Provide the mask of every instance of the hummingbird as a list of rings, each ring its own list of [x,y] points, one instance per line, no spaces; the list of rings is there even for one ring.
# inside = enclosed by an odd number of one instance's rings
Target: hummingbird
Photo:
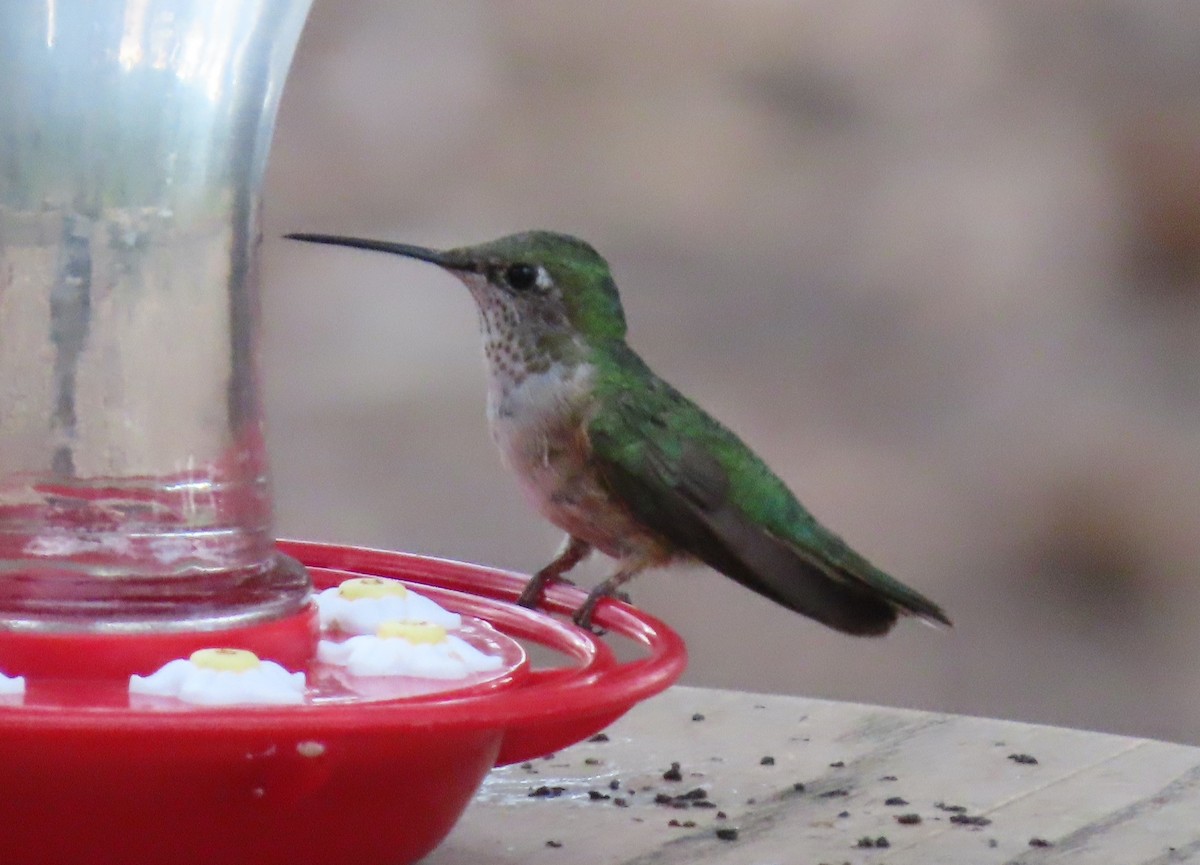
[[[289,239],[383,252],[435,264],[464,282],[477,305],[488,374],[487,415],[491,435],[534,509],[567,534],[558,554],[529,580],[517,603],[536,608],[547,585],[561,578],[596,549],[615,560],[617,570],[589,593],[572,618],[579,626],[589,629],[598,604],[645,570],[679,562],[701,562],[776,603],[844,633],[860,636],[885,635],[902,614],[949,626],[951,622],[939,606],[871,564],[810,514],[790,490],[740,438],[652,371],[626,341],[627,321],[608,263],[590,244],[569,235],[531,230],[477,245],[444,250],[330,234],[290,233]]]

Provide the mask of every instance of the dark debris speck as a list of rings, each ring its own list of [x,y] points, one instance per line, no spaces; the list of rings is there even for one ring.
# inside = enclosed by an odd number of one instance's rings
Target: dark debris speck
[[[705,720],[705,715],[701,713],[697,712],[690,717],[693,722],[699,722]]]
[[[875,838],[868,836],[864,836],[857,841],[856,847],[863,849],[885,849],[890,848],[890,842],[886,836],[879,836]]]
[[[680,828],[693,828],[697,825],[695,821],[691,820],[687,820],[681,821],[677,819],[672,819],[668,821],[668,826]]]
[[[662,779],[666,781],[677,782],[682,780],[682,775],[680,763],[676,762],[672,762],[670,768],[662,774]]]
[[[797,793],[804,793],[806,788],[804,782],[795,782],[792,786],[793,791]]]
[[[849,790],[842,788],[836,788],[838,789],[829,790],[818,794],[819,798],[834,798],[845,797],[849,795]]]
[[[1038,760],[1030,754],[1022,753],[1016,753],[1008,755],[1008,759],[1018,764],[1027,765],[1038,765]]]
[[[555,839],[550,839],[545,842],[545,846],[549,848],[555,848],[555,849],[563,847],[563,842]]]
[[[607,742],[611,740],[607,733],[602,732],[594,735],[587,740],[588,742],[593,743]]]
[[[618,790],[620,787],[620,783],[618,779],[611,779],[607,787],[611,790]]]
[[[935,802],[934,807],[942,811],[958,814],[965,813],[967,809],[965,806],[950,804],[941,801]]]
[[[775,765],[775,758],[769,755],[765,755],[760,759],[759,764],[765,766],[770,766]]]
[[[598,790],[588,790],[588,796],[590,801],[605,801],[613,798],[609,795]]]
[[[835,768],[845,768],[845,761],[840,761],[831,762],[828,767]]]
[[[840,819],[844,819],[850,817],[850,812],[845,810],[838,813],[837,817]]]
[[[908,805],[908,801],[898,796],[894,796],[885,800],[884,805],[892,807],[900,807]]]
[[[922,819],[920,815],[916,813],[908,813],[904,814],[898,815],[895,818],[896,822],[901,825],[919,825],[922,823]]]
[[[585,765],[594,766],[599,765],[603,762],[600,758],[592,757],[588,757],[583,760]]]
[[[718,828],[715,833],[717,838],[724,841],[733,841],[737,840],[739,834],[738,829],[730,827],[730,828]]]
[[[1030,847],[1039,848],[1045,848],[1053,846],[1052,842],[1039,837],[1035,837],[1030,839],[1028,843]]]
[[[898,780],[897,776],[893,775],[887,775],[880,777],[879,781],[893,782]]]
[[[950,816],[950,822],[954,824],[967,826],[980,827],[990,825],[992,821],[988,818],[982,816],[957,813]]]
[[[628,800],[623,797],[615,797],[613,800],[613,804],[617,807],[625,808],[629,806]]]
[[[706,808],[708,792],[703,788],[695,788],[684,793],[674,795],[658,792],[654,797],[654,803],[678,809],[684,809],[690,807],[700,807],[703,801]]]
[[[529,797],[542,798],[556,798],[560,796],[565,792],[566,788],[562,786],[551,786],[543,785],[531,790],[528,794]]]

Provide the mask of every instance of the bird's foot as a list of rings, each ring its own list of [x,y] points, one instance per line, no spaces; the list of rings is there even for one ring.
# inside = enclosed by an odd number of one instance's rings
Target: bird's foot
[[[598,603],[605,598],[611,598],[626,603],[633,603],[628,592],[614,590],[616,589],[606,583],[598,586],[591,591],[583,603],[571,617],[576,625],[597,635],[603,635],[608,632],[605,629],[593,626],[592,621]]]
[[[534,578],[527,583],[517,600],[517,605],[530,609],[536,609],[541,602],[545,587],[545,583]]]
[[[584,611],[582,606],[572,617],[573,622],[580,628],[596,636],[603,636],[607,634],[607,629],[592,624],[592,613],[595,611]]]
[[[546,585],[558,582],[573,585],[572,581],[562,575],[576,565],[591,552],[591,545],[572,536],[568,536],[566,543],[555,558],[533,575],[518,598],[518,605],[534,610],[541,604]]]
[[[575,585],[573,581],[564,577],[556,577],[540,579],[536,574],[526,585],[517,600],[517,605],[531,609],[536,609],[541,603],[546,588],[550,585],[556,584]]]
[[[597,630],[592,628],[592,621],[598,601],[607,596],[606,588],[602,585],[592,590],[583,603],[575,612],[572,617],[573,622],[582,629],[597,633]]]

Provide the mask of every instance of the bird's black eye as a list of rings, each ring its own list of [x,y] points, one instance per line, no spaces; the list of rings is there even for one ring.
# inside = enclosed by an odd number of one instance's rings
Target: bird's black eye
[[[537,283],[538,275],[538,268],[529,264],[515,263],[508,266],[504,272],[504,278],[509,287],[517,291],[524,291],[530,289]]]

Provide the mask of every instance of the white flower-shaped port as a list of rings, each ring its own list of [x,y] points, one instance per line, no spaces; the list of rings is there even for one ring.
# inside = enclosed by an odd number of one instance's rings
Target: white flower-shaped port
[[[187,659],[172,660],[149,676],[130,676],[129,693],[174,698],[191,704],[211,706],[242,705],[292,705],[304,702],[306,681],[304,673],[293,673],[276,663],[261,660],[252,652],[240,649],[210,648],[196,651]]]
[[[403,676],[434,679],[461,679],[475,673],[494,671],[502,667],[503,659],[488,655],[436,624],[391,621],[381,624],[376,635],[354,636],[342,642],[321,640],[318,646],[318,661],[345,668],[351,676]]]
[[[10,676],[0,673],[0,696],[15,696],[24,695],[26,688],[26,684],[24,676]]]
[[[400,581],[378,577],[361,577],[344,581],[337,587],[324,590],[316,596],[321,627],[326,630],[336,629],[348,634],[371,635],[385,622],[426,622],[436,624],[448,629],[455,629],[461,626],[461,616],[446,610],[431,600],[407,589]]]

